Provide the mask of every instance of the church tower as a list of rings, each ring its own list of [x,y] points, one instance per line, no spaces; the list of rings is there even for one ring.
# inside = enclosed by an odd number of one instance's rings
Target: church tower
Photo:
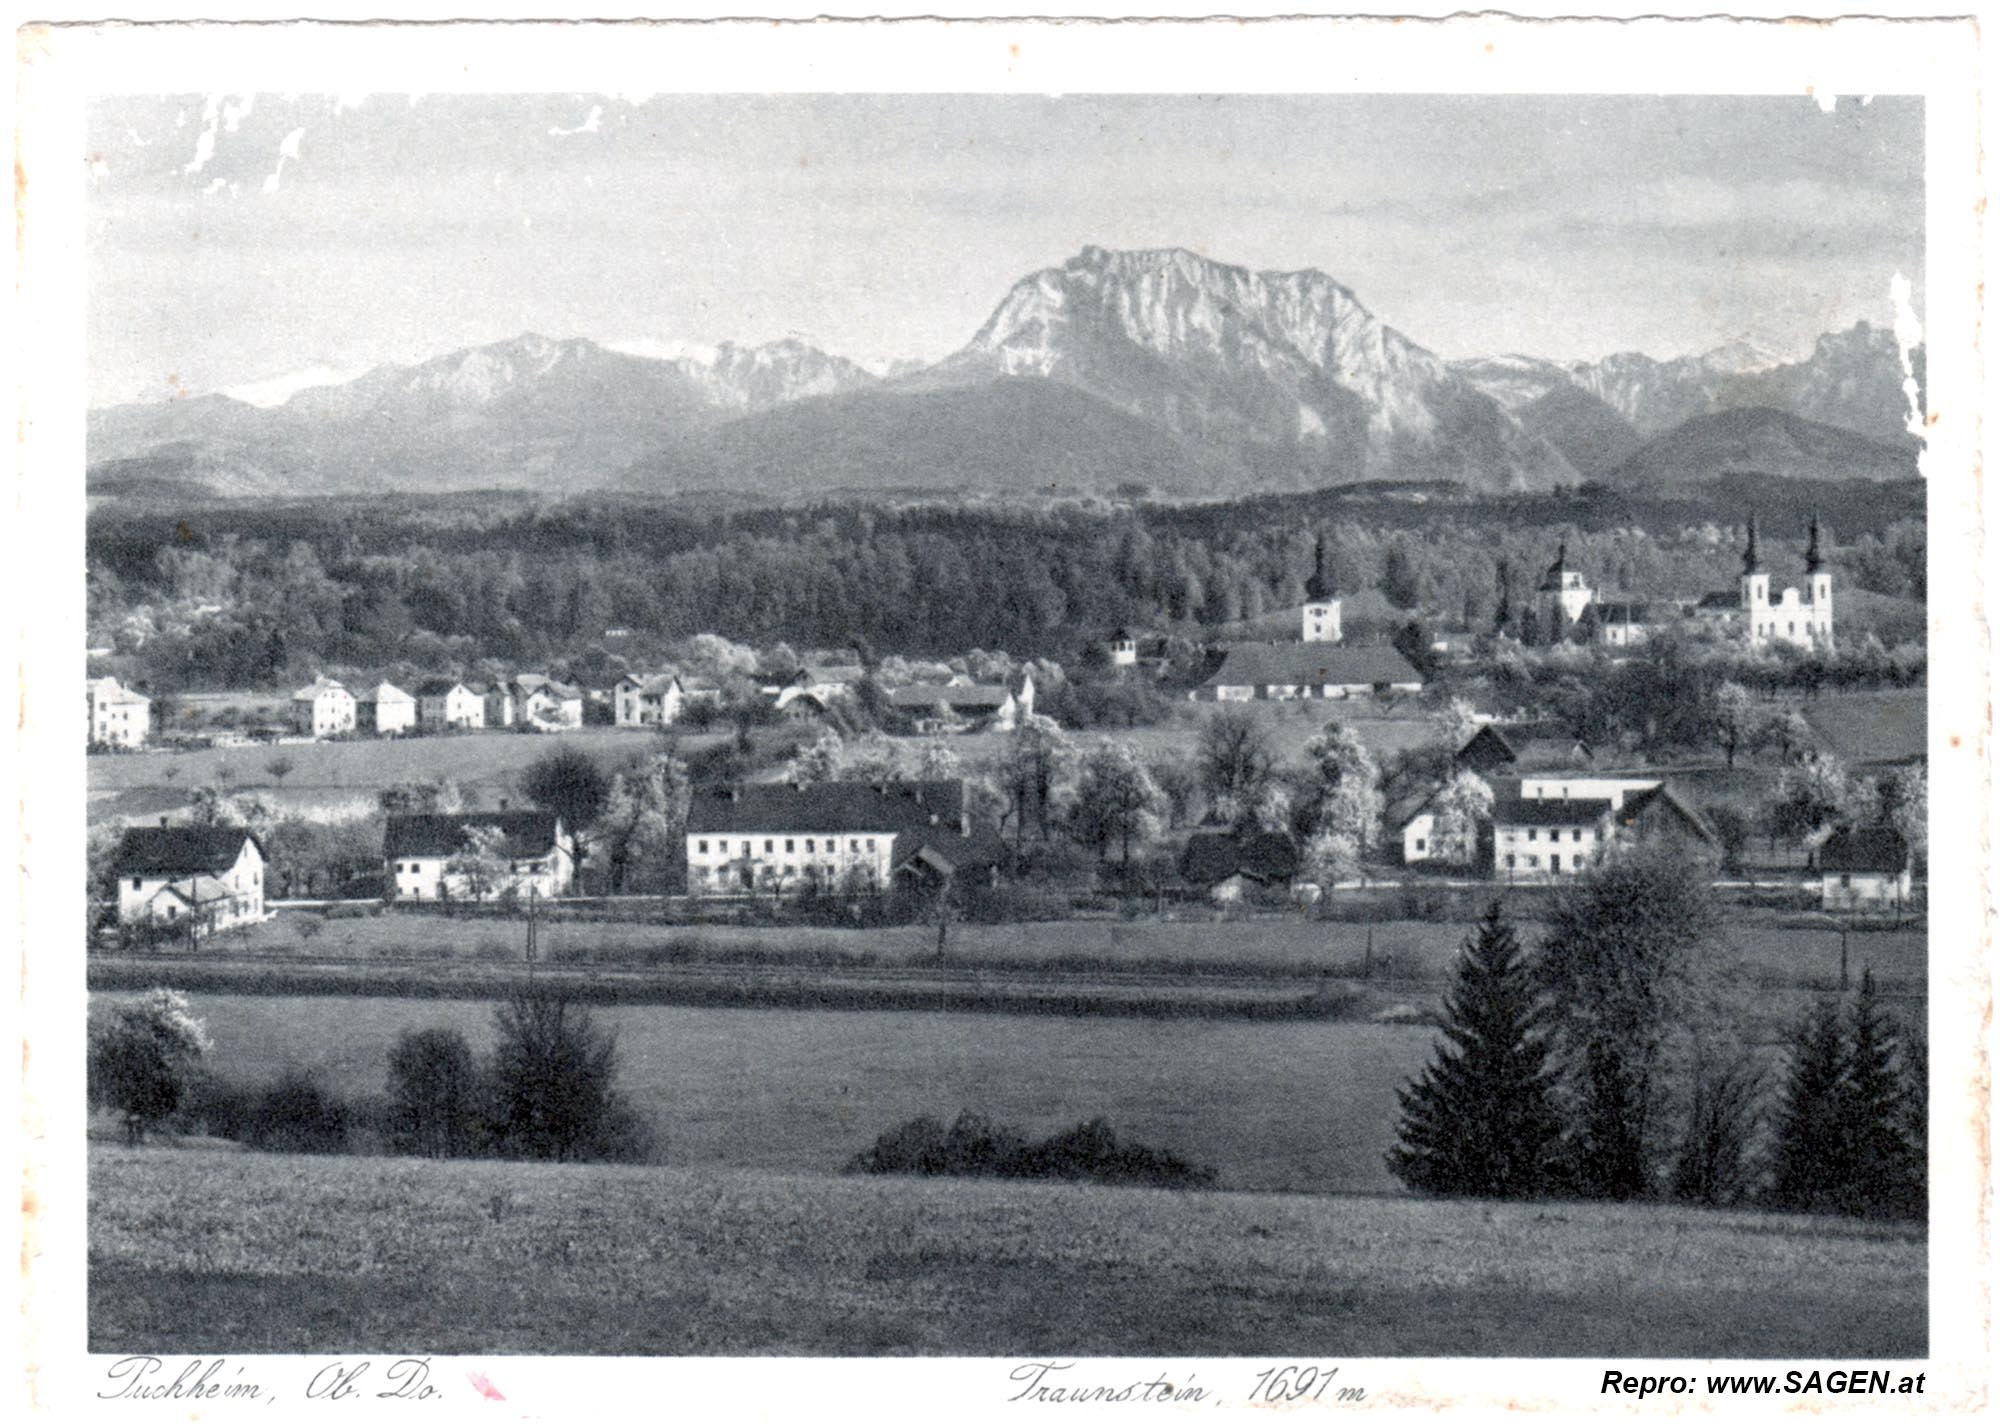
[[[1581,573],[1568,565],[1565,540],[1559,544],[1556,560],[1548,569],[1536,592],[1536,631],[1540,643],[1555,644],[1566,638],[1571,625],[1581,618],[1594,600],[1594,591],[1584,585]]]
[[[1809,620],[1811,632],[1816,641],[1830,643],[1833,635],[1832,573],[1826,569],[1821,544],[1821,530],[1816,511],[1810,519],[1808,544],[1805,559],[1808,582],[1807,602],[1810,610]]]
[[[1758,550],[1756,518],[1749,517],[1747,543],[1743,556],[1743,572],[1740,583],[1740,595],[1747,639],[1753,645],[1762,644],[1771,635],[1770,574],[1764,569]]]
[[[1320,534],[1315,541],[1314,570],[1306,585],[1306,600],[1302,612],[1301,640],[1305,642],[1338,642],[1342,639],[1341,602],[1334,596],[1334,583],[1328,558],[1324,536]]]

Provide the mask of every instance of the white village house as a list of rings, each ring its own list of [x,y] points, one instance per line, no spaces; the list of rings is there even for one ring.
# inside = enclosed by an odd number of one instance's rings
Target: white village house
[[[1614,847],[1671,839],[1704,859],[1715,855],[1719,839],[1698,812],[1670,786],[1655,778],[1557,774],[1529,778],[1503,791],[1497,790],[1491,817],[1494,874],[1507,879],[1569,877],[1583,872]]]
[[[356,731],[357,724],[357,702],[353,694],[337,681],[321,675],[311,684],[294,692],[291,703],[291,722],[296,732],[318,738],[325,738]]]
[[[385,680],[356,702],[356,727],[382,735],[392,735],[404,732],[416,725],[418,717],[416,698]]]
[[[683,693],[679,678],[672,674],[636,675],[627,673],[613,688],[614,722],[621,727],[661,726],[674,724],[679,719],[683,702]]]
[[[1819,876],[1821,905],[1825,911],[1848,911],[1898,909],[1909,904],[1912,887],[1912,853],[1906,838],[1893,827],[1876,826],[1835,830],[1818,849],[1816,859]]]
[[[86,681],[88,736],[89,745],[131,749],[143,748],[149,735],[151,703],[148,698],[122,685],[116,678],[106,677]]]
[[[114,857],[119,922],[129,925],[189,926],[211,932],[262,919],[265,915],[264,890],[265,850],[248,828],[225,826],[163,826],[126,830]]]
[[[574,841],[556,814],[539,810],[501,811],[390,816],[384,832],[384,870],[394,898],[407,901],[494,900],[507,896],[548,898],[567,894],[574,884],[576,853]],[[487,867],[469,856],[487,829],[495,835]]]
[[[552,731],[580,728],[584,720],[584,695],[582,689],[555,681],[542,673],[518,674],[511,682],[514,710],[514,722],[520,727],[541,731]]]
[[[464,683],[444,678],[434,678],[421,683],[417,692],[419,726],[427,730],[476,729],[485,727],[485,702],[483,696]]]

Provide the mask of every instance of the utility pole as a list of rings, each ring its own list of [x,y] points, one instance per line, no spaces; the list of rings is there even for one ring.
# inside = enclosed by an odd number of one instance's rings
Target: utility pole
[[[1849,986],[1849,935],[1850,923],[1844,919],[1841,924],[1840,985],[1842,992],[1847,991]]]
[[[525,954],[529,977],[532,978],[536,955],[537,929],[537,887],[532,881],[529,885]]]

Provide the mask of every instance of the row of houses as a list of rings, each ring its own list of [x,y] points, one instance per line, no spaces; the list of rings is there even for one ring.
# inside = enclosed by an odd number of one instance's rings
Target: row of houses
[[[293,693],[290,723],[296,732],[320,739],[358,732],[392,736],[414,729],[429,731],[519,728],[553,731],[581,727],[584,717],[584,691],[537,673],[524,673],[491,684],[439,678],[423,681],[413,694],[385,681],[357,696],[340,682],[323,676]]]
[[[919,733],[958,733],[980,728],[1008,730],[1034,712],[1035,688],[1031,673],[1024,671],[1017,682],[984,685],[958,674],[939,682],[917,682],[883,687],[886,705],[908,718]],[[664,673],[626,675],[612,690],[614,721],[624,727],[671,726],[698,705],[719,706],[723,695],[719,685],[698,676]],[[867,674],[860,665],[814,665],[753,675],[758,692],[789,718],[824,719],[838,701],[855,696]]]
[[[697,790],[692,796],[685,833],[689,892],[698,896],[787,895],[806,891],[879,893],[897,886],[997,880],[1005,852],[996,831],[975,826],[962,780],[757,784]],[[574,835],[554,812],[506,810],[392,816],[386,821],[383,848],[384,892],[396,901],[424,902],[563,897],[574,889],[578,852]],[[126,830],[114,859],[119,921],[129,924],[194,925],[213,932],[264,918],[266,850],[252,831],[240,827],[167,825]]]

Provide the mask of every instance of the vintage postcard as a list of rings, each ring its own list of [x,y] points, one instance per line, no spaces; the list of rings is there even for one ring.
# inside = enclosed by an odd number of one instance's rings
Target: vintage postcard
[[[44,1413],[113,1421],[410,1410],[490,1418],[925,1421],[1176,1410],[1966,1414],[1988,1401],[1990,670],[1982,577],[1980,36],[1971,22],[1524,21],[1410,21],[38,26],[17,33],[21,392],[17,490],[27,1398]]]

